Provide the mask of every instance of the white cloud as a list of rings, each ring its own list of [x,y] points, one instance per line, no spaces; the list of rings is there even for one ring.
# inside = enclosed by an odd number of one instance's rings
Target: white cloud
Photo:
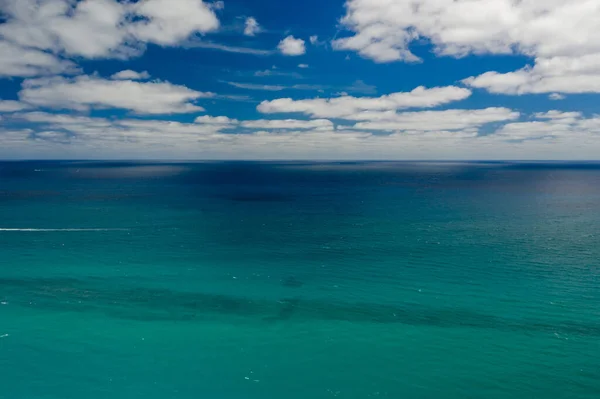
[[[307,64],[299,64],[298,67],[304,69],[309,68],[309,65]]]
[[[69,140],[72,145],[76,147],[91,145],[97,148],[105,148],[116,152],[120,151],[120,147],[130,145],[132,150],[144,151],[150,146],[160,146],[167,151],[170,147],[183,149],[191,144],[210,137],[229,125],[221,123],[185,123],[161,120],[121,119],[113,119],[33,112],[33,113],[16,114],[15,118],[24,120],[37,124],[34,131],[36,136],[43,138],[45,132],[68,132],[71,138]]]
[[[351,128],[366,131],[378,130],[389,131],[411,131],[415,132],[432,131],[446,131],[472,129],[476,128],[488,123],[505,121],[518,119],[520,115],[519,113],[506,108],[485,108],[487,109],[465,110],[457,110],[406,112],[402,113],[389,112],[379,113],[360,113],[353,116],[354,120],[367,120],[367,122],[358,122]]]
[[[245,95],[233,95],[217,94],[212,97],[215,100],[237,101],[242,102],[254,102],[254,100],[251,96]]]
[[[300,90],[317,91],[322,92],[326,89],[330,88],[330,86],[323,85],[317,84],[296,84],[291,86],[285,87],[291,89]]]
[[[195,91],[183,86],[174,85],[167,82],[138,82],[127,80],[114,81],[91,76],[79,76],[72,79],[58,77],[54,78],[35,79],[25,80],[19,96],[22,102],[42,107],[62,109],[85,110],[92,108],[113,108],[130,110],[140,114],[165,114],[198,112],[203,110],[203,108],[193,104],[193,100],[212,96],[212,94]]]
[[[332,122],[324,119],[306,120],[297,120],[293,119],[279,120],[266,120],[262,120],[246,121],[242,123],[242,126],[246,128],[259,129],[304,129],[327,130],[331,130],[335,127]]]
[[[563,100],[567,97],[558,93],[552,93],[549,95],[549,99],[552,100]]]
[[[214,125],[235,125],[239,123],[239,121],[225,116],[218,116],[214,117],[214,116],[205,115],[196,118],[195,123]]]
[[[554,111],[533,115],[536,120],[525,122],[509,122],[489,134],[479,135],[477,123],[482,123],[481,118],[464,129],[436,130],[423,131],[419,121],[430,124],[430,118],[452,120],[449,116],[432,116],[431,112],[444,111],[424,111],[421,117],[413,117],[412,121],[420,130],[405,129],[390,134],[383,132],[374,135],[371,131],[309,128],[291,128],[294,124],[308,121],[272,121],[270,126],[256,121],[239,122],[225,117],[202,118],[198,123],[185,123],[161,120],[119,119],[97,118],[36,112],[6,115],[6,119],[19,118],[31,122],[31,129],[19,130],[0,129],[0,157],[9,157],[62,158],[66,155],[97,159],[119,158],[194,159],[437,159],[561,159],[593,159],[600,151],[600,118],[579,116],[559,111]],[[238,124],[256,123],[254,131],[222,132],[234,128],[249,129]],[[456,115],[456,123],[470,116]],[[463,111],[473,113],[479,110]]]
[[[199,48],[242,54],[246,54],[262,56],[266,56],[271,55],[276,52],[272,50],[257,49],[248,47],[232,46],[216,43],[192,39],[187,41],[182,44],[183,47],[188,48]]]
[[[244,154],[240,158],[255,158],[270,152],[278,158],[282,153],[288,156],[299,148],[303,151],[309,150],[324,151],[331,151],[370,136],[370,134],[361,132],[338,132],[331,130],[305,130],[297,131],[289,130],[274,132],[261,130],[251,133],[237,134],[221,133],[221,129],[228,129],[232,127],[226,123],[186,123],[152,120],[139,120],[135,119],[113,120],[103,118],[73,117],[56,118],[53,114],[36,113],[19,115],[23,119],[37,122],[33,130],[8,132],[0,131],[0,155],[11,154],[6,149],[19,145],[20,153],[42,148],[49,154],[78,153],[87,158],[112,158],[116,157],[139,158],[167,158],[174,157],[231,158],[233,154]]]
[[[112,119],[59,114],[52,114],[40,112],[15,114],[14,118],[28,121],[33,124],[32,129],[27,132],[28,140],[21,138],[20,143],[22,152],[42,142],[48,151],[53,151],[69,149],[69,153],[77,152],[88,158],[113,157],[117,154],[135,154],[142,158],[155,151],[155,156],[162,157],[178,153],[182,154],[190,148],[196,151],[212,141],[218,143],[227,141],[227,135],[217,135],[221,130],[229,128],[227,123],[185,123],[161,120],[121,119]],[[0,131],[0,152],[5,140]]]
[[[593,144],[600,140],[600,117],[596,116],[587,119],[581,112],[565,112],[554,110],[534,114],[533,118],[538,120],[523,122],[509,123],[499,128],[494,134],[494,138],[506,140],[530,140],[537,141],[543,139],[556,143],[555,151],[559,150],[561,145],[565,145],[576,143],[587,145],[587,143]]]
[[[335,48],[356,50],[367,57],[379,61],[405,60],[410,61],[418,58],[410,52],[409,46],[411,42],[420,38],[428,38],[434,46],[437,53],[442,55],[463,56],[470,53],[508,54],[515,52],[545,56],[586,54],[600,49],[600,32],[596,29],[600,10],[596,2],[588,0],[574,0],[567,2],[556,0],[541,1],[535,0],[514,1],[508,0],[474,0],[466,1],[444,0],[403,0],[391,1],[369,0],[347,0],[346,5],[347,12],[341,23],[356,34],[334,41]]]
[[[75,65],[69,61],[63,60],[51,54],[34,49],[26,49],[4,41],[0,41],[0,76],[9,76],[28,77],[64,73],[75,73],[77,69]]]
[[[402,0],[392,1],[370,0],[346,0],[346,14],[341,22],[355,34],[332,41],[333,49],[357,51],[364,57],[380,62],[402,61],[415,62],[421,60],[409,50],[412,43],[425,39],[432,44],[437,55],[459,57],[471,54],[521,54],[534,58],[534,65],[510,73],[491,72],[467,79],[466,83],[495,93],[514,94],[537,93],[569,93],[600,92],[600,32],[597,28],[600,17],[600,8],[594,0],[548,1],[531,0],[516,1],[508,0]]]
[[[286,87],[285,86],[277,85],[271,85],[255,84],[249,83],[229,82],[224,82],[231,86],[242,89],[251,90],[274,91],[280,91],[285,89]]]
[[[280,91],[288,89],[293,90],[321,91],[329,87],[327,86],[312,84],[297,84],[288,86],[278,85],[270,85],[247,83],[233,82],[223,81],[227,84],[237,88],[249,90],[274,91]]]
[[[276,76],[283,76],[292,77],[298,79],[303,78],[301,77],[303,76],[296,72],[290,72],[280,71],[276,69],[266,69],[268,70],[256,71],[253,75],[257,77]]]
[[[128,35],[126,29],[120,27],[127,13],[126,5],[112,0],[87,0],[77,3],[66,0],[7,0],[1,3],[0,9],[8,17],[6,23],[0,25],[0,33],[4,38],[22,46],[72,54],[90,58],[107,56],[112,52],[119,52]]]
[[[377,87],[373,85],[366,84],[364,81],[360,80],[356,80],[353,84],[342,88],[345,92],[350,92],[364,94],[376,94],[377,92]]]
[[[254,74],[254,76],[261,77],[267,76],[271,76],[274,75],[274,71],[269,69],[265,70],[259,71],[256,71]]]
[[[0,98],[0,112],[5,112],[7,113],[21,111],[30,108],[30,106],[21,102],[12,100],[1,100]]]
[[[254,36],[261,31],[261,28],[257,21],[254,17],[247,17],[245,21],[244,35],[249,36]]]
[[[167,140],[171,141],[173,144],[178,145],[177,140],[181,139],[184,142],[189,139],[197,139],[205,135],[213,134],[225,128],[225,125],[211,124],[184,123],[173,121],[142,120],[127,119],[117,121],[113,124],[126,130],[125,134],[130,134],[141,138],[145,137],[158,139],[161,135],[165,135]]]
[[[112,126],[112,122],[107,119],[101,118],[93,118],[84,116],[68,114],[60,114],[41,112],[38,111],[18,114],[14,117],[34,123],[50,124],[55,128],[66,128],[68,130],[77,129],[77,126],[85,126],[99,128],[104,128]]]
[[[14,130],[10,130],[0,127],[0,154],[5,159],[13,159],[15,155],[15,149],[18,149],[20,153],[28,153],[31,147],[36,145],[29,138],[32,132],[30,129]]]
[[[494,136],[502,139],[513,140],[538,139],[546,137],[550,137],[558,135],[563,135],[571,130],[571,126],[569,124],[550,122],[531,121],[533,122],[522,122],[507,124],[503,126],[497,131],[496,131]]]
[[[211,8],[206,5],[202,0],[177,0],[176,4],[171,0],[147,0],[131,4],[131,10],[136,15],[146,18],[146,20],[131,24],[131,31],[138,40],[155,43],[162,45],[174,45],[187,38],[194,32],[204,33],[216,30],[219,26],[219,21]]]
[[[337,118],[348,119],[363,111],[394,111],[400,109],[422,107],[432,107],[464,99],[470,96],[470,90],[453,86],[429,88],[418,87],[410,92],[402,92],[376,97],[356,97],[346,96],[327,99],[315,98],[317,99],[296,100],[289,98],[282,98],[270,101],[263,101],[257,108],[259,112],[268,114],[275,113],[300,113],[319,118]]]
[[[214,1],[216,2],[208,3],[208,5],[209,7],[216,10],[223,10],[225,7],[225,3],[222,1]]]
[[[200,0],[178,0],[176,7],[171,0],[146,0],[134,3],[114,0],[85,0],[78,2],[70,0],[5,0],[0,3],[0,10],[6,17],[6,22],[0,25],[0,36],[16,45],[89,58],[126,57],[137,55],[142,51],[145,43],[174,46],[196,33],[205,33],[216,30],[219,26],[219,22],[212,9]]]
[[[534,67],[526,67],[513,72],[501,73],[490,71],[478,76],[464,79],[463,83],[472,87],[485,89],[493,93],[522,95],[532,93],[536,94],[545,93],[591,93],[600,92],[600,52],[597,57],[577,57],[556,57],[549,59],[537,58]],[[590,61],[597,62],[596,66]],[[560,62],[556,62],[560,58]]]
[[[306,53],[305,41],[301,39],[297,39],[292,36],[288,36],[278,44],[278,48],[282,54],[290,56],[297,56],[302,55]]]
[[[556,110],[551,110],[546,112],[536,113],[535,112],[534,117],[538,119],[565,120],[574,120],[578,119],[583,117],[582,113],[578,112],[564,112]]]
[[[112,75],[110,79],[121,80],[145,80],[150,78],[150,74],[146,71],[141,72],[137,72],[132,70],[124,70],[119,72]]]
[[[322,47],[327,45],[327,41],[323,40],[319,40],[319,38],[317,35],[313,35],[309,37],[309,41],[311,45],[316,46]]]

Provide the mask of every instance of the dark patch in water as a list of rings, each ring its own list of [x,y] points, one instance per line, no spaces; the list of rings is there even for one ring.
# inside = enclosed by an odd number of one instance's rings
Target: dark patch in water
[[[102,202],[107,201],[118,201],[128,199],[126,200],[133,199],[138,199],[142,198],[149,197],[149,195],[135,194],[106,194],[100,193],[98,194],[87,194],[80,196],[74,196],[73,199],[79,201],[98,201]]]
[[[285,299],[278,301],[281,306],[276,316],[266,317],[263,320],[272,322],[289,320],[293,316],[297,309],[301,300],[297,298],[291,299]]]
[[[318,300],[283,299],[278,301],[201,293],[190,293],[140,287],[135,289],[104,288],[111,282],[107,280],[97,282],[101,287],[73,279],[0,279],[0,291],[4,300],[15,306],[28,306],[50,310],[82,312],[102,312],[112,317],[144,321],[163,320],[183,321],[198,320],[221,315],[236,316],[275,322],[291,320],[322,320],[364,323],[398,323],[410,325],[422,325],[451,328],[462,327],[495,329],[505,331],[537,332],[594,336],[600,336],[600,323],[585,323],[564,319],[551,323],[533,319],[511,319],[460,308],[437,307],[415,304],[386,305],[382,304],[337,302]]]
[[[14,191],[0,190],[0,199],[13,200],[20,200],[36,198],[40,198],[55,197],[60,195],[60,193],[55,191],[43,191],[39,190],[35,191],[36,190]]]
[[[291,276],[282,280],[282,285],[285,287],[294,288],[298,288],[303,286],[304,284],[303,282],[298,280],[295,276]]]
[[[246,193],[244,194],[236,194],[223,196],[219,197],[232,201],[241,202],[288,202],[293,200],[293,197],[281,194],[271,193]]]

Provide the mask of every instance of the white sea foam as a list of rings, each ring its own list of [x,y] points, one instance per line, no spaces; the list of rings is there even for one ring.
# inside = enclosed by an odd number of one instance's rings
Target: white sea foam
[[[0,338],[4,338],[9,336],[9,334],[3,334],[5,335],[0,335]]]
[[[0,228],[0,232],[88,232],[111,231],[129,231],[129,229],[123,228],[61,228],[63,229],[57,228],[56,229],[50,228]]]

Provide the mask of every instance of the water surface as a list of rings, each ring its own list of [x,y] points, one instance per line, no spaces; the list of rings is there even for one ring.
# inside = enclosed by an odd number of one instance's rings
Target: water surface
[[[0,398],[290,398],[586,398],[600,398],[600,164],[433,163],[147,163],[25,162],[0,164]]]

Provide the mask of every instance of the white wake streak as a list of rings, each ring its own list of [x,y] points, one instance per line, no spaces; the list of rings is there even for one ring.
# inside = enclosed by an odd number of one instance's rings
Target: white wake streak
[[[65,228],[61,229],[27,228],[0,228],[0,232],[89,232],[112,231],[129,231],[129,229],[121,228]]]

